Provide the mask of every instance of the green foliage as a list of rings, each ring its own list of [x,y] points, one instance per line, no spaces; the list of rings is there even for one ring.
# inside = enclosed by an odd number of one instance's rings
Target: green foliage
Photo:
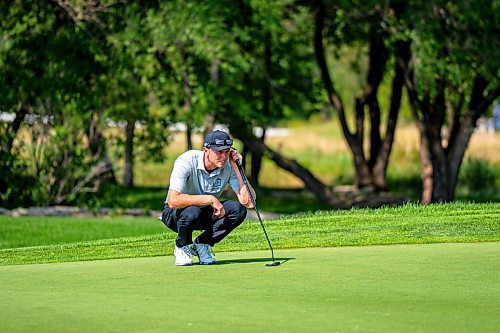
[[[162,3],[157,10],[149,10],[144,18],[146,43],[145,47],[148,52],[153,54],[158,62],[161,77],[164,82],[158,86],[158,95],[166,99],[172,113],[177,121],[181,121],[192,127],[202,126],[205,114],[215,109],[217,92],[215,90],[217,84],[210,74],[211,67],[222,59],[228,57],[237,60],[238,55],[233,52],[234,47],[231,43],[230,35],[223,22],[224,16],[218,15],[219,11],[225,12],[218,1],[210,4],[191,1],[171,1]],[[189,108],[185,103],[191,103]]]
[[[103,66],[99,59],[100,53],[104,50],[98,47],[99,42],[87,35],[87,31],[77,28],[71,20],[55,2],[34,3],[30,1],[17,1],[2,12],[1,34],[6,46],[0,50],[0,74],[3,78],[0,89],[0,110],[18,114],[21,109],[28,110],[27,118],[18,130],[9,124],[5,125],[16,139],[11,145],[3,145],[2,149],[16,158],[17,163],[10,165],[2,163],[2,168],[10,168],[7,173],[19,174],[19,178],[13,177],[9,179],[6,185],[11,192],[20,187],[15,184],[24,176],[18,170],[26,170],[29,176],[36,179],[31,186],[23,186],[22,190],[26,195],[17,192],[16,199],[12,194],[5,205],[53,204],[62,202],[70,196],[76,183],[83,184],[91,165],[89,154],[84,143],[84,132],[94,96],[96,73],[102,72]]]
[[[272,126],[281,120],[307,116],[320,109],[321,88],[314,61],[314,55],[311,42],[313,30],[309,11],[305,8],[290,6],[288,1],[273,2],[257,1],[244,1],[238,6],[234,6],[232,11],[227,13],[227,28],[232,32],[230,45],[236,45],[235,54],[221,59],[221,81],[218,85],[217,119],[222,122],[234,118],[244,121],[250,132],[252,126]]]
[[[32,123],[24,122],[15,134],[2,123],[0,136],[14,140],[14,146],[0,150],[2,206],[57,203],[62,197],[67,202],[77,202],[70,189],[82,182],[98,161],[106,156],[105,147],[113,146],[113,165],[119,165],[125,143],[123,129],[108,131],[97,149],[90,147],[90,135],[107,131],[106,121],[137,123],[133,146],[137,161],[165,161],[165,145],[171,138],[167,127],[174,122],[183,122],[196,129],[203,125],[207,114],[214,114],[218,123],[237,117],[250,129],[254,126],[272,126],[290,119],[305,118],[323,110],[326,98],[319,77],[312,44],[314,30],[312,6],[289,0],[274,1],[248,0],[237,2],[227,0],[150,2],[100,1],[93,6],[85,1],[38,1],[16,0],[0,3],[0,112],[19,114],[21,110],[27,110]],[[489,80],[492,87],[498,86],[498,65],[499,51],[495,16],[498,11],[498,2],[484,0],[473,2],[467,1],[407,2],[408,9],[402,17],[397,17],[386,1],[343,1],[327,2],[331,18],[325,35],[334,46],[332,52],[333,73],[340,93],[347,98],[346,108],[361,91],[360,84],[366,74],[367,45],[371,32],[382,32],[386,35],[385,46],[393,49],[396,40],[412,38],[417,63],[416,71],[423,94],[435,95],[433,82],[444,75],[452,85],[446,88],[452,105],[461,104],[460,92],[470,90],[471,78],[476,71]],[[388,109],[390,77],[393,73],[389,70],[385,73],[380,95],[382,110]],[[336,173],[330,162],[321,162],[320,173]],[[312,152],[303,158],[306,165],[319,156]],[[49,121],[44,134],[38,132],[43,120]],[[348,172],[339,182],[350,182],[352,172]],[[188,81],[190,90],[189,96],[185,86]]]
[[[88,157],[85,153],[85,149],[81,143],[82,137],[75,134],[67,128],[60,127],[55,129],[55,134],[45,138],[43,138],[39,148],[41,151],[35,162],[36,171],[40,184],[34,194],[35,199],[39,205],[59,204],[71,198],[73,190],[79,181],[83,180],[90,170],[90,166],[85,162]]]
[[[14,208],[34,204],[32,194],[36,189],[37,183],[36,178],[31,175],[28,171],[28,167],[25,162],[25,160],[15,153],[0,151],[0,165],[2,166],[2,170],[0,174],[0,207],[9,208]]]
[[[410,16],[413,28],[412,37],[414,41],[414,54],[418,60],[415,67],[417,77],[418,89],[422,94],[421,98],[434,96],[438,93],[435,82],[444,80],[448,83],[447,90],[448,96],[456,105],[463,91],[469,91],[475,75],[480,74],[491,82],[492,88],[499,85],[500,70],[497,65],[497,60],[500,56],[499,42],[494,31],[497,24],[496,14],[498,10],[498,4],[494,1],[484,0],[482,1],[462,1],[450,2],[446,1],[430,2],[414,2]]]
[[[33,203],[32,193],[36,188],[37,184],[36,179],[29,171],[29,167],[27,161],[22,157],[20,149],[17,145],[9,150],[8,147],[12,139],[12,134],[9,130],[9,126],[5,123],[0,123],[0,165],[1,169],[0,176],[0,207],[13,208]]]
[[[470,191],[475,191],[488,192],[488,190],[495,190],[499,184],[496,183],[497,179],[497,173],[493,167],[485,160],[477,159],[467,158],[464,162],[460,172],[461,172],[459,179],[459,186],[464,186]]]

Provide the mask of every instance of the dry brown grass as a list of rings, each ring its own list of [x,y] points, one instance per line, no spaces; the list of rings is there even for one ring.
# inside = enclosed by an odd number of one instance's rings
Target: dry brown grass
[[[300,161],[306,155],[311,155],[312,150],[318,157],[316,161],[304,161],[315,175],[322,180],[329,183],[336,178],[324,173],[324,169],[315,163],[326,163],[322,160],[338,159],[340,155],[348,156],[351,161],[351,153],[345,140],[342,136],[340,127],[337,122],[333,121],[328,123],[301,126],[291,129],[289,137],[271,137],[266,140],[269,146],[281,152],[286,156]],[[419,151],[420,147],[420,134],[417,127],[413,124],[401,125],[397,128],[388,172],[392,172],[401,175],[419,175],[420,169]],[[472,136],[464,158],[480,159],[486,161],[495,168],[500,168],[500,131],[493,134],[477,131]],[[302,182],[292,175],[279,169],[271,162],[264,166],[261,178],[262,185],[277,187],[303,187]]]
[[[485,132],[478,132],[474,133],[470,141],[465,157],[470,157],[474,159],[479,159],[487,161],[491,164],[496,165],[500,165],[500,132],[498,131],[493,134],[489,134]]]
[[[316,121],[296,124],[290,128],[288,136],[272,136],[265,139],[268,145],[288,158],[295,159],[313,172],[316,176],[326,183],[336,184],[340,178],[353,177],[353,170],[351,153],[343,136],[338,121],[334,120],[329,122]],[[420,134],[414,124],[398,125],[388,172],[403,175],[413,174],[418,175],[420,171],[420,164],[418,154],[420,143]],[[161,164],[146,163],[138,161],[135,166],[135,180],[137,185],[154,186],[166,186],[171,171],[173,162],[177,156],[186,150],[186,138],[183,132],[172,133],[172,140],[166,148],[167,161]],[[480,159],[485,161],[500,170],[500,132],[490,134],[483,132],[474,132],[464,158]],[[303,187],[303,183],[293,175],[277,167],[273,162],[264,160],[260,181],[262,186],[285,188],[294,188]],[[201,147],[203,139],[201,134],[194,134],[193,139],[193,144],[196,150]],[[121,177],[123,169],[123,161],[119,160],[114,163],[118,176]],[[29,144],[29,136],[24,133],[25,144]],[[242,147],[237,141],[236,146]]]
[[[272,136],[265,139],[268,145],[288,158],[297,160],[312,171],[316,177],[329,184],[335,184],[338,178],[345,176],[353,176],[351,153],[345,140],[338,122],[334,120],[329,122],[304,123],[290,127],[288,136]],[[399,175],[418,175],[420,171],[419,151],[420,143],[420,133],[414,124],[399,125],[397,130],[388,171]],[[476,132],[472,137],[466,153],[466,157],[488,161],[492,165],[500,165],[500,133],[491,134]],[[288,188],[303,188],[303,183],[293,175],[277,167],[273,162],[265,160],[263,164],[260,179],[261,185],[269,187]],[[184,133],[177,133],[167,148],[169,160],[163,167],[161,184],[165,184],[165,178],[170,174],[172,159],[186,149],[186,139]],[[137,175],[137,183],[152,185],[159,182],[158,175],[153,175],[162,168],[150,166],[145,166],[143,176]],[[201,147],[203,137],[197,133],[193,138],[195,148]],[[340,167],[330,167],[341,160],[345,163]]]
[[[321,126],[317,125],[310,129],[305,125],[304,127],[290,130],[290,137],[274,137],[268,138],[266,142],[273,148],[283,152],[295,156],[310,150],[320,151],[323,155],[331,155],[333,159],[335,154],[344,153],[351,154],[346,142],[341,135],[341,130],[336,122],[325,123]],[[493,134],[477,131],[472,136],[466,151],[465,157],[484,160],[492,164],[500,164],[500,131]],[[392,153],[397,156],[395,163],[401,162],[400,158],[405,160],[409,156],[417,155],[420,148],[420,135],[416,126],[412,124],[399,126],[397,129]],[[330,135],[326,135],[328,128],[331,132]]]

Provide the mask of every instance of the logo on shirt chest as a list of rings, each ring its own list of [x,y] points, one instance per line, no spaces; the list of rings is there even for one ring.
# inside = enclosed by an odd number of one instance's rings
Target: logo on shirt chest
[[[218,192],[221,190],[222,184],[222,180],[221,178],[217,178],[214,180],[206,180],[205,183],[205,188],[206,192]]]

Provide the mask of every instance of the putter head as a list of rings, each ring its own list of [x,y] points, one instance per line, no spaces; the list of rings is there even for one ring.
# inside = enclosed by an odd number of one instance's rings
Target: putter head
[[[273,262],[266,264],[266,266],[279,266],[280,264],[281,263],[277,261],[273,261]]]

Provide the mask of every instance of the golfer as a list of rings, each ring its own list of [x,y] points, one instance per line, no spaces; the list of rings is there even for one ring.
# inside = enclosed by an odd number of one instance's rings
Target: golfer
[[[194,255],[198,256],[200,264],[216,264],[215,254],[212,247],[219,242],[244,221],[247,213],[246,208],[253,208],[252,202],[241,175],[238,171],[236,160],[241,160],[242,156],[232,147],[233,141],[227,133],[222,131],[213,131],[206,136],[203,151],[195,150],[186,151],[176,159],[170,178],[170,184],[162,216],[163,223],[177,234],[174,253],[176,266],[187,266],[192,265]],[[238,201],[227,200],[221,202],[218,198],[228,183],[237,196]],[[204,230],[201,234],[192,242],[192,234],[194,230]],[[250,187],[252,193],[255,199],[255,191]]]

